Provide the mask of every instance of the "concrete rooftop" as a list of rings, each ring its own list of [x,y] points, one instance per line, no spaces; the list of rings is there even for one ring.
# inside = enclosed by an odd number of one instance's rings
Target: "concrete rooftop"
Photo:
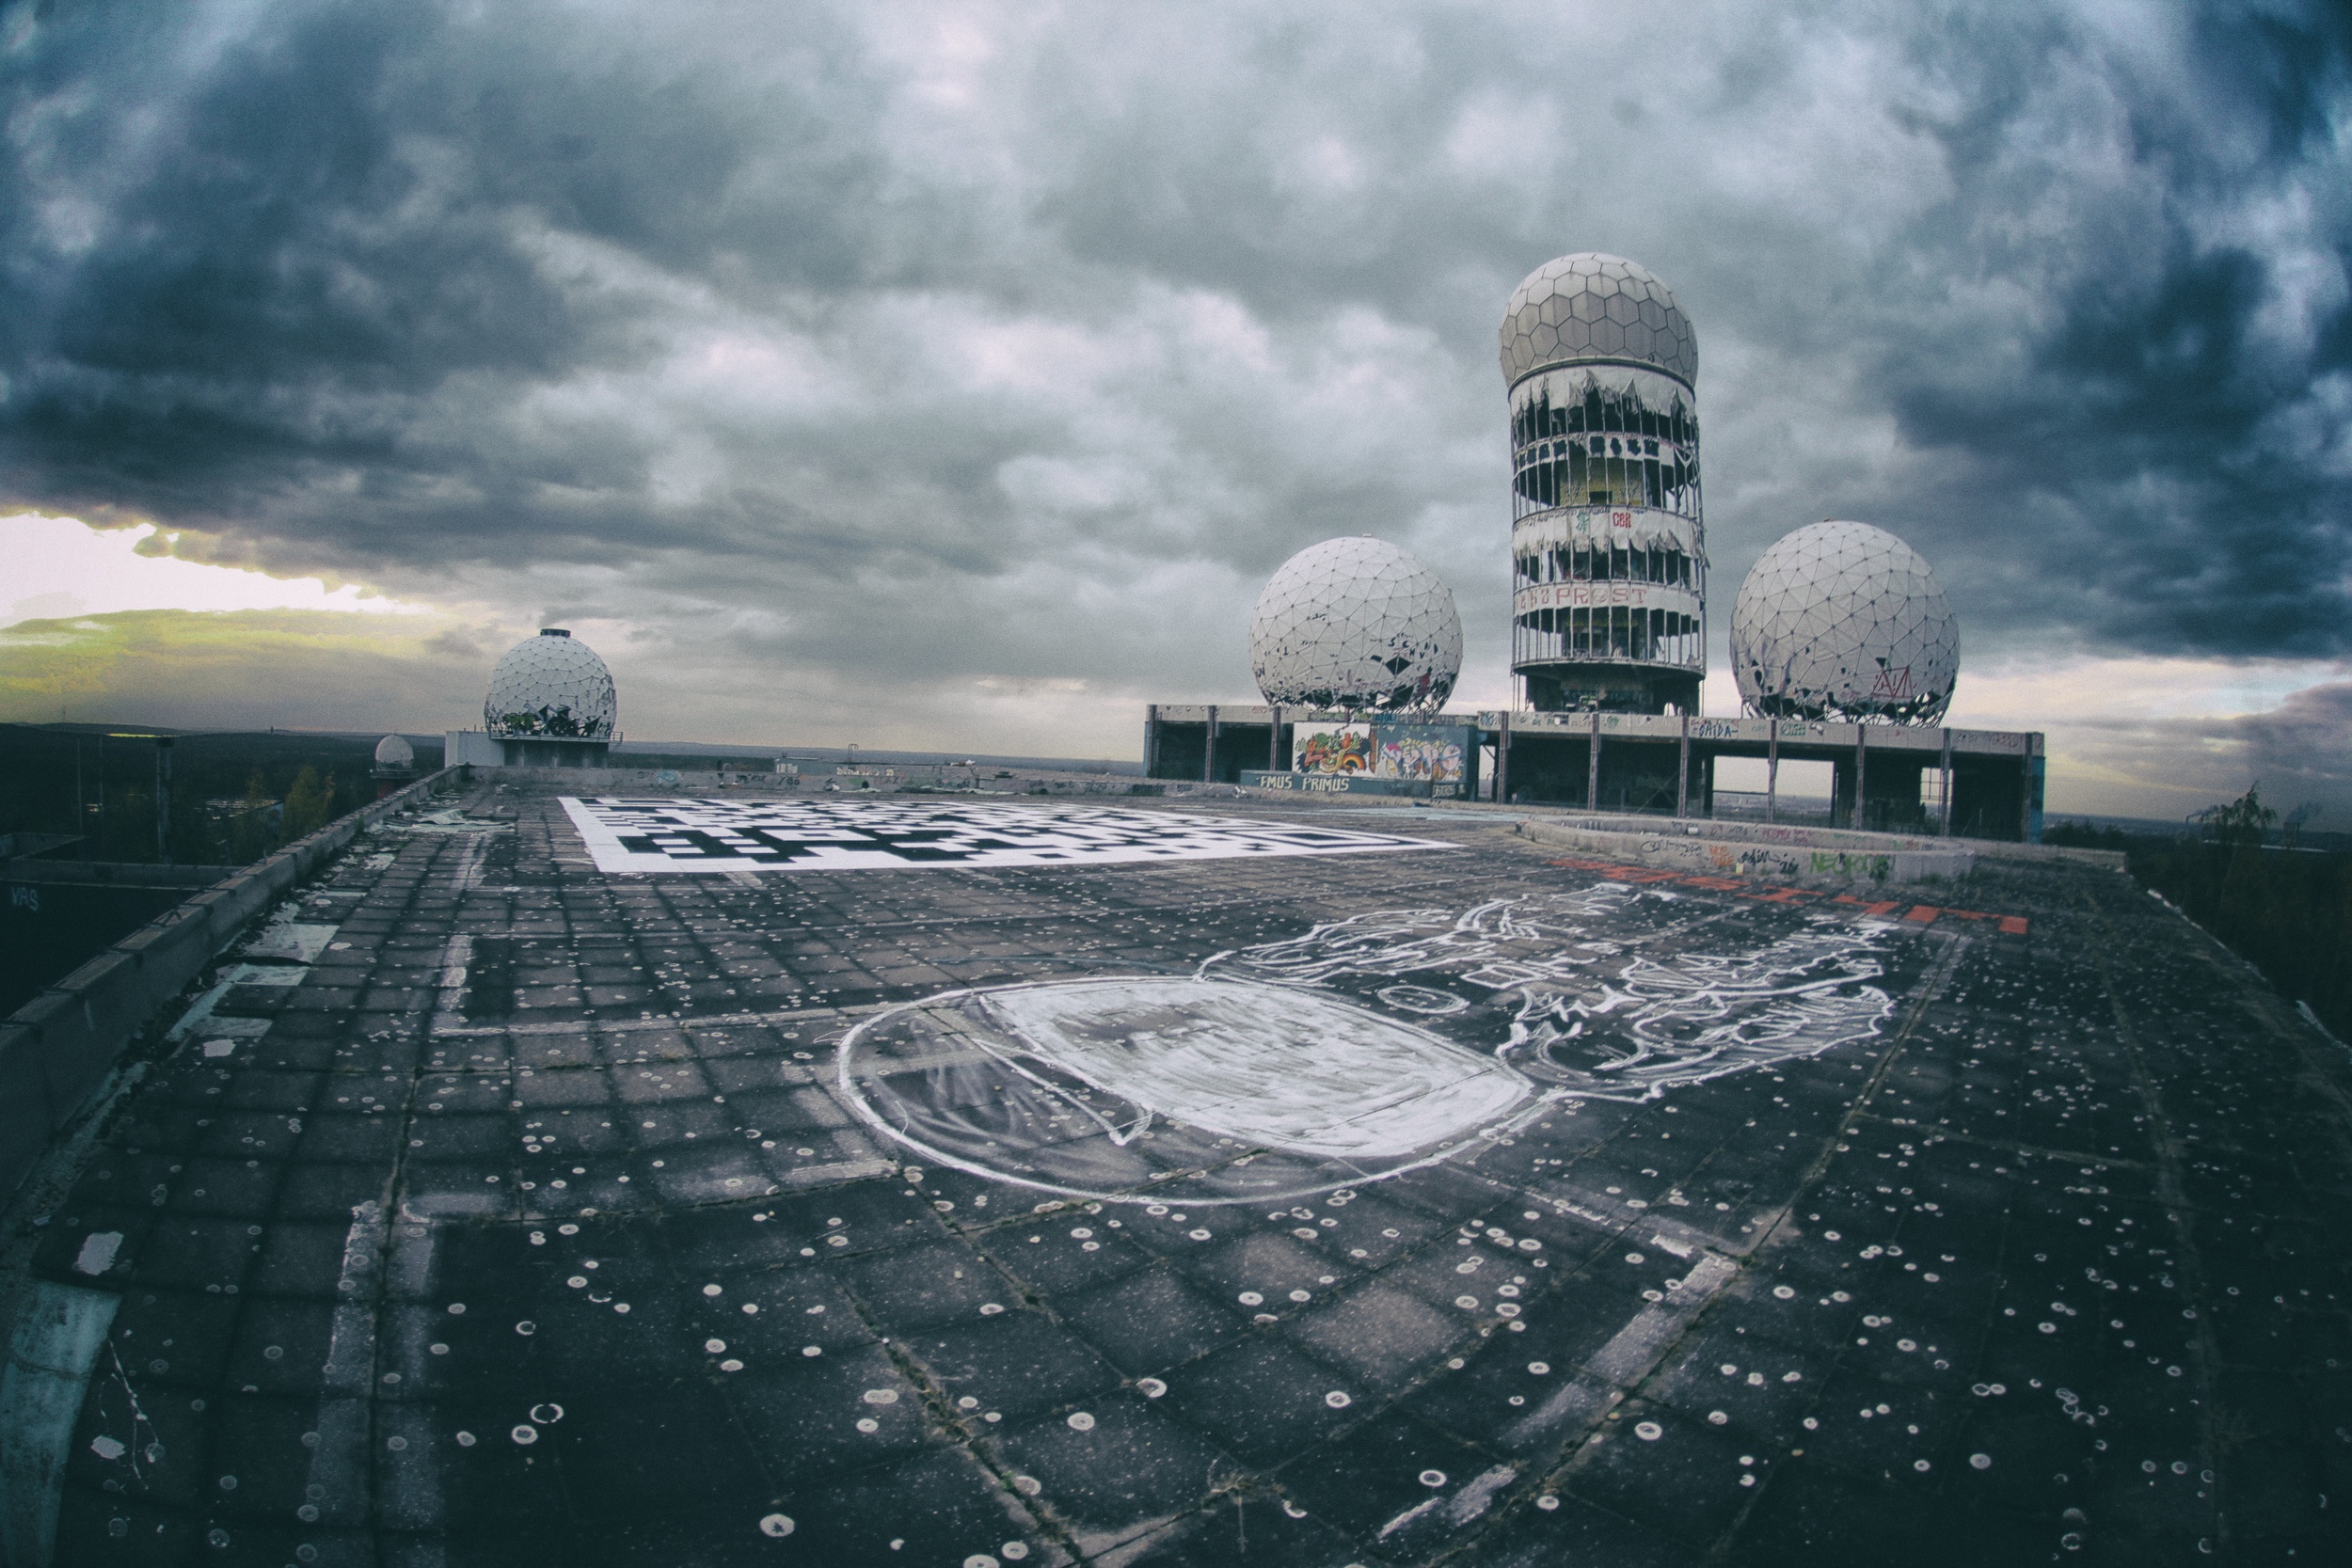
[[[2352,1330],[2340,1238],[2352,1213],[2352,1062],[2239,963],[2120,875],[2079,865],[1982,861],[1947,910],[1613,866],[1533,847],[1497,815],[1199,803],[993,803],[993,819],[937,796],[859,800],[759,838],[752,816],[567,812],[551,785],[510,781],[371,832],[220,970],[169,1051],[132,1075],[95,1137],[60,1155],[20,1298],[98,1302],[106,1338],[72,1421],[56,1559],[69,1564],[1556,1564],[2328,1560],[2352,1480]],[[653,873],[600,871],[580,823],[613,855],[700,857]],[[890,849],[853,837],[857,812],[888,812]]]

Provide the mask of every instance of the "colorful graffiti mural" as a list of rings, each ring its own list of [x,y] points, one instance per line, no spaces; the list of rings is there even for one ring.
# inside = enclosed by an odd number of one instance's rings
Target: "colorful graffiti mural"
[[[1458,784],[1464,780],[1469,741],[1465,731],[1457,727],[1416,726],[1380,726],[1377,735],[1377,747],[1374,771],[1375,776],[1443,784]]]
[[[1343,774],[1444,784],[1459,784],[1466,780],[1474,734],[1465,726],[1443,725],[1341,724],[1319,729],[1300,728],[1294,745],[1294,772],[1305,774]]]
[[[1371,773],[1375,771],[1375,736],[1371,725],[1338,725],[1325,730],[1302,731],[1295,739],[1294,771],[1311,773]]]

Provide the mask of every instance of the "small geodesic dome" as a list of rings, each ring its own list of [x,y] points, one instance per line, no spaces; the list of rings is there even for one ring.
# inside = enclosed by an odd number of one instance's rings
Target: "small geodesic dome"
[[[1770,546],[1742,581],[1733,613],[1729,651],[1743,704],[1760,715],[1795,718],[1882,721],[1926,724],[1940,721],[1951,701],[1959,660],[1958,626],[1946,594],[1924,559],[1894,534],[1864,523],[1832,520],[1797,529]]]
[[[509,649],[493,670],[484,708],[486,728],[493,736],[612,739],[618,712],[614,682],[601,658],[564,629],[548,628]]]
[[[1451,696],[1461,660],[1460,622],[1452,594],[1432,570],[1406,550],[1372,537],[1343,537],[1325,541],[1296,553],[1273,575],[1256,602],[1249,631],[1253,671],[1269,705],[1355,712],[1436,710]]]
[[[414,769],[415,760],[413,748],[404,736],[395,734],[383,736],[374,748],[373,760],[375,771],[386,774],[404,773]]]

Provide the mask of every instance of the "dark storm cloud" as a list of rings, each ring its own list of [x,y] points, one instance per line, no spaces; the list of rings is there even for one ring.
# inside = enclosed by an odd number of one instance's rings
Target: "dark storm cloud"
[[[764,81],[698,90],[691,60],[648,69],[615,38],[580,47],[545,15],[535,24],[462,24],[443,9],[296,7],[245,17],[99,7],[43,8],[8,83],[23,170],[4,211],[13,293],[35,308],[8,313],[8,453],[24,499],[69,508],[127,507],[186,524],[282,533],[368,559],[507,549],[531,522],[555,523],[559,550],[617,530],[628,497],[643,483],[628,454],[579,440],[547,451],[485,416],[520,389],[643,359],[647,303],[626,289],[597,289],[547,249],[559,237],[691,275],[732,267],[771,285],[833,290],[856,280],[872,249],[857,230],[871,204],[879,160],[831,128],[861,124],[853,79],[824,57],[845,46],[814,28]]]
[[[2343,150],[2352,17],[2338,8],[2290,12],[2231,9],[2191,16],[2160,68],[2102,71],[2099,113],[2128,160],[2112,182],[2071,165],[2085,149],[2062,135],[2043,157],[2005,155],[1994,144],[2045,122],[2026,99],[1994,97],[1947,131],[1964,185],[1955,214],[1967,228],[1942,258],[1954,279],[1996,267],[2037,284],[2042,312],[1993,375],[1964,351],[1958,364],[1912,357],[1891,341],[1876,369],[1910,442],[1957,460],[1947,494],[1925,506],[1947,535],[1995,544],[2011,564],[1997,579],[2017,626],[2045,618],[2109,646],[2155,653],[2328,657],[2352,643],[2346,592],[2352,551],[2352,474],[2342,437],[2352,336],[2344,278],[2352,245]],[[2080,40],[2019,40],[2033,51],[1992,51],[1984,59],[2042,88],[2081,70]],[[2033,233],[2035,209],[2055,220],[2025,254],[2011,225]]]
[[[2346,651],[2346,121],[2344,24],[2322,8],[2110,13],[2008,6],[1565,10],[1558,8],[598,8],[55,5],[7,12],[0,58],[9,166],[0,182],[0,500],[203,530],[187,550],[653,626],[678,660],[880,681],[1062,677],[1238,696],[1248,593],[1288,552],[1333,532],[1377,531],[1426,554],[1461,594],[1473,659],[1500,665],[1508,515],[1493,324],[1519,275],[1572,247],[1632,253],[1673,281],[1700,327],[1718,625],[1746,564],[1779,531],[1836,511],[1912,535],[1951,581],[1971,644],[2321,657]]]

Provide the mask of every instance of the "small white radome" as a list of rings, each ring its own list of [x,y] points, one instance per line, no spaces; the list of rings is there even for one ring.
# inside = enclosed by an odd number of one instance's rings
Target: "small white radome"
[[[1899,537],[1867,523],[1833,519],[1795,530],[1770,546],[1744,578],[1735,605],[1729,644],[1741,701],[1755,713],[1776,717],[1934,723],[1944,716],[1952,697],[1959,663],[1959,630],[1948,599],[1926,561]]]
[[[614,681],[601,657],[564,629],[548,628],[510,648],[494,667],[485,703],[485,721],[490,734],[500,736],[610,740],[618,716]]]
[[[1258,597],[1251,621],[1250,642],[1254,674],[1269,705],[1351,712],[1436,710],[1451,696],[1461,664],[1461,626],[1452,593],[1433,571],[1410,553],[1376,538],[1357,536],[1330,539],[1299,551],[1277,570]]]

